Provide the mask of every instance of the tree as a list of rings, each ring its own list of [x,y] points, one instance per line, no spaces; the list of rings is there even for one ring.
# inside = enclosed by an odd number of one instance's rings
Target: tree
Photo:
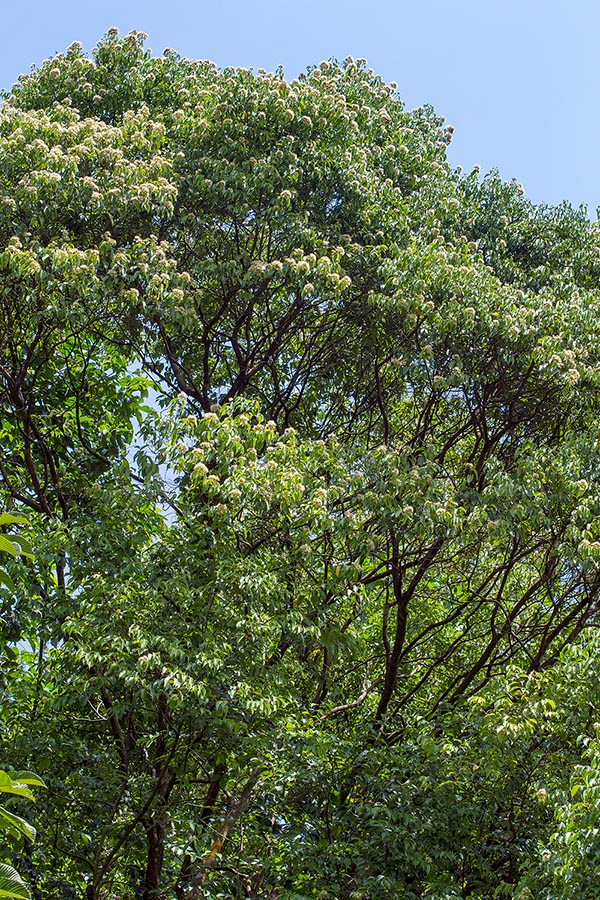
[[[567,672],[569,655],[597,622],[599,573],[597,229],[580,210],[532,206],[516,185],[451,171],[444,156],[451,132],[429,107],[407,113],[392,88],[355,60],[322,64],[289,84],[280,73],[255,73],[145,51],[143,35],[108,34],[88,59],[78,44],[18,81],[0,112],[0,250],[3,503],[27,513],[39,553],[27,572],[27,596],[11,607],[8,645],[21,661],[7,675],[7,695],[21,712],[16,721],[3,708],[10,757],[37,766],[49,783],[42,814],[44,859],[32,862],[39,883],[59,897],[264,897],[345,898],[514,896],[553,877],[532,862],[555,826],[530,761],[562,788],[594,718],[551,729],[544,717],[547,672]],[[538,689],[544,702],[509,749],[491,728]]]

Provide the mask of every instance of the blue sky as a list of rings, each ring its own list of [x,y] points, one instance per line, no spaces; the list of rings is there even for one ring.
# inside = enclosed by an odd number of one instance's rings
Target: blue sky
[[[397,81],[400,95],[411,108],[428,102],[456,128],[449,161],[468,170],[478,163],[484,173],[495,166],[504,178],[516,178],[535,202],[586,204],[593,218],[600,201],[600,118],[598,114],[600,11],[599,0],[478,0],[364,0],[298,0],[223,0],[214,3],[203,0],[105,0],[101,3],[90,0],[11,0],[2,11],[4,39],[0,61],[0,86],[8,88],[20,73],[79,39],[89,50],[109,27],[117,26],[123,34],[134,28],[149,33],[148,45],[159,55],[168,46],[189,57],[211,59],[218,64],[273,69],[281,64],[290,78],[309,64],[333,57],[366,57],[371,67],[389,81]]]

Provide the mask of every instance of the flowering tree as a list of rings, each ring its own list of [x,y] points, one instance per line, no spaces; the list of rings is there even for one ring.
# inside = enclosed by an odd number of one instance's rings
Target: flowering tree
[[[11,759],[35,758],[48,783],[40,859],[29,859],[31,877],[59,897],[252,897],[345,898],[518,896],[552,882],[537,853],[554,828],[550,805],[567,783],[577,737],[591,728],[585,717],[552,726],[552,679],[596,623],[599,591],[597,230],[580,211],[532,206],[517,185],[452,171],[444,156],[452,132],[429,108],[406,112],[394,91],[360,62],[325,63],[290,83],[280,73],[248,72],[146,51],[142,34],[107,34],[89,59],[78,44],[16,83],[0,112],[0,374],[3,392],[1,477],[3,502],[27,510],[39,555],[28,571],[27,597],[6,604],[5,645],[14,658],[6,695],[25,712],[17,722],[4,713]]]

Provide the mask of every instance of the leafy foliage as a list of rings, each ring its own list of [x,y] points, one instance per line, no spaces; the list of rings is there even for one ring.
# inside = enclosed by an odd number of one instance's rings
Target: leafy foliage
[[[0,806],[0,854],[6,849],[1,845],[7,840],[10,842],[23,837],[32,842],[36,835],[35,829],[25,819]],[[39,777],[29,772],[13,772],[9,773],[0,770],[0,792],[33,800],[32,786],[46,786]],[[30,893],[16,870],[5,862],[0,861],[0,897],[11,897],[20,900],[30,900]],[[28,543],[21,535],[6,536],[0,533],[0,552],[5,553],[14,558],[21,555],[30,558],[34,558]],[[15,524],[26,524],[27,520],[20,516],[5,512],[0,514],[0,526],[11,526]],[[0,586],[3,592],[15,593],[15,585],[6,570],[0,567]],[[9,662],[15,659],[14,651],[5,647]]]
[[[281,73],[252,72],[146,51],[143,35],[110,33],[88,59],[78,43],[19,80],[0,110],[1,488],[7,527],[26,511],[27,536],[40,550],[27,566],[18,600],[9,573],[2,577],[5,670],[0,705],[5,756],[40,771],[49,785],[41,803],[39,853],[26,858],[31,885],[62,899],[252,897],[350,900],[395,898],[592,897],[595,873],[596,649],[600,571],[598,229],[580,209],[534,207],[515,184],[450,170],[444,154],[452,133],[430,108],[406,111],[392,88],[354,59],[321,64],[289,83]],[[30,552],[23,539],[5,533],[0,546],[10,557]]]

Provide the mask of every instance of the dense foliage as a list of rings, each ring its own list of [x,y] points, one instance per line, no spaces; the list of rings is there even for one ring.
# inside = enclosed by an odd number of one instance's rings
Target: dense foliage
[[[107,34],[89,59],[78,43],[17,82],[0,109],[0,489],[4,511],[28,517],[19,527],[36,548],[35,559],[10,561],[2,592],[0,745],[5,766],[36,769],[48,784],[33,809],[39,841],[12,858],[37,898],[232,898],[362,900],[510,897],[593,900],[598,876],[600,669],[596,631],[600,594],[599,235],[582,210],[533,206],[516,184],[451,170],[444,155],[452,133],[429,108],[406,112],[394,91],[360,62],[324,63],[289,83],[281,73],[251,72],[145,51],[143,34]]]

